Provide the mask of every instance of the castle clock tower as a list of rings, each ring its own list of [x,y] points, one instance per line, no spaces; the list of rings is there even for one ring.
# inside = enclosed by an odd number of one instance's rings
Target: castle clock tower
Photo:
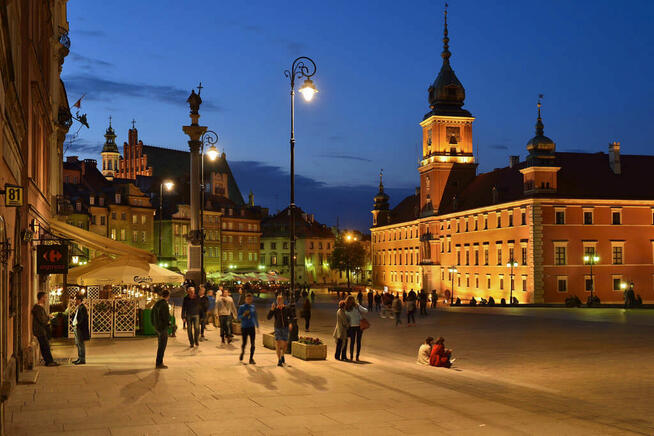
[[[475,177],[477,164],[473,155],[472,124],[475,118],[466,110],[462,108],[465,97],[465,89],[456,76],[450,64],[450,57],[447,21],[447,8],[444,12],[444,30],[442,59],[443,63],[437,78],[429,88],[429,101],[431,109],[420,124],[423,130],[423,152],[419,168],[421,189],[420,198],[421,216],[435,215],[445,203],[449,202]]]

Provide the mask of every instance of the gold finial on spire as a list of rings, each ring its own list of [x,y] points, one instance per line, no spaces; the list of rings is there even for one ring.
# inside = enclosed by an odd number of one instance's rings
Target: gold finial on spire
[[[444,23],[443,44],[443,48],[442,57],[445,62],[449,62],[449,59],[451,55],[449,48],[448,26],[447,25],[447,12],[448,4],[446,1],[444,9]]]

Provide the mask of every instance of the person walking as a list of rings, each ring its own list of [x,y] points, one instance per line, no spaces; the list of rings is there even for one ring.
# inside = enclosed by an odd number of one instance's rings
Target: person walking
[[[407,327],[415,326],[415,316],[417,297],[416,293],[412,289],[407,296]]]
[[[363,303],[363,294],[361,290],[359,290],[357,294],[357,301],[359,305],[362,305]]]
[[[249,364],[256,364],[253,358],[255,350],[255,341],[256,331],[258,331],[259,327],[258,319],[255,305],[253,303],[253,295],[250,293],[246,294],[244,304],[239,306],[237,317],[241,322],[242,340],[241,352],[239,357],[239,361],[243,361],[244,351],[249,337],[250,343],[250,353]]]
[[[50,334],[50,329],[49,318],[45,310],[45,306],[47,298],[47,293],[43,292],[37,292],[37,302],[33,307],[31,311],[32,317],[32,332],[39,342],[40,351],[46,366],[60,366],[54,360],[51,353],[49,340]]]
[[[305,319],[305,332],[309,332],[310,323],[312,306],[311,303],[308,298],[305,298],[303,305],[303,306],[300,313],[301,317]]]
[[[220,333],[222,344],[226,339],[228,344],[232,342],[233,335],[232,332],[232,318],[237,316],[236,308],[228,290],[224,290],[222,295],[217,301],[217,307],[220,325]]]
[[[392,303],[392,310],[394,314],[396,323],[395,322],[395,326],[401,324],[402,302],[399,296],[400,295],[396,295]]]
[[[345,303],[345,312],[350,322],[350,326],[348,330],[348,334],[350,342],[349,346],[350,350],[350,359],[354,361],[354,353],[355,341],[356,343],[356,361],[359,361],[361,345],[362,335],[363,332],[360,326],[362,317],[362,313],[368,313],[367,309],[356,302],[353,296],[348,296]]]
[[[374,293],[372,289],[369,289],[367,293],[368,311],[371,312],[372,312],[373,308],[374,297]]]
[[[238,290],[239,296],[238,301],[238,305],[239,307],[244,304],[245,304],[245,299],[246,293],[245,295],[242,287],[239,287]]]
[[[207,322],[208,315],[209,301],[206,295],[206,289],[204,285],[200,285],[199,288],[198,300],[199,306],[199,311],[200,333],[200,341],[207,341],[204,334]]]
[[[211,289],[207,291],[207,298],[209,303],[208,312],[208,318],[207,322],[211,322],[215,328],[219,327],[218,326],[218,318],[216,312],[216,299],[215,295],[214,290]]]
[[[285,363],[284,354],[286,350],[289,337],[289,326],[293,317],[293,307],[285,305],[283,294],[278,294],[277,297],[276,302],[271,305],[271,308],[267,316],[270,321],[274,316],[274,333],[276,344],[276,351],[278,359],[278,364],[276,365],[282,367]]]
[[[76,309],[72,324],[75,328],[75,345],[77,346],[78,354],[78,359],[72,362],[74,365],[82,365],[86,363],[85,342],[90,339],[88,310],[83,303],[83,297],[81,294],[77,294],[75,298],[76,305]]]
[[[431,293],[431,308],[432,310],[436,308],[437,302],[438,297],[437,296],[436,290],[432,290]]]
[[[200,308],[199,299],[195,293],[195,288],[191,286],[188,289],[188,294],[184,298],[182,306],[182,318],[187,322],[187,331],[190,344],[190,348],[199,346],[199,326]]]
[[[377,313],[380,313],[381,309],[382,297],[379,291],[377,291],[374,296],[375,308]]]
[[[424,316],[428,316],[427,309],[427,302],[428,298],[427,293],[424,289],[421,289],[419,294],[420,306],[420,315]]]
[[[311,290],[310,292],[310,296],[311,304],[314,304],[315,300],[315,294],[314,290]]]
[[[156,358],[156,369],[166,369],[167,367],[163,362],[164,354],[167,346],[168,336],[168,330],[170,322],[170,311],[168,302],[170,298],[170,292],[164,289],[161,293],[161,298],[153,307],[151,311],[151,322],[154,327],[158,337],[157,343],[158,342]]]
[[[350,322],[348,317],[345,312],[345,301],[341,300],[338,305],[338,309],[336,313],[336,324],[333,335],[336,341],[335,360],[347,361],[347,344]]]

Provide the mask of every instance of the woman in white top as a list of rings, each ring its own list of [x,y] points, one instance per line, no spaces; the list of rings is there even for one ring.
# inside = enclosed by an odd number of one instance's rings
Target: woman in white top
[[[354,296],[348,296],[345,305],[345,313],[350,322],[350,326],[348,330],[348,334],[350,341],[350,360],[354,360],[354,355],[353,357],[355,342],[355,340],[357,349],[356,354],[356,361],[359,361],[362,335],[363,331],[360,327],[360,323],[362,318],[362,314],[368,312],[367,309],[356,302]]]
[[[426,338],[425,342],[419,347],[417,359],[417,363],[423,365],[429,365],[430,359],[434,338],[430,336]]]

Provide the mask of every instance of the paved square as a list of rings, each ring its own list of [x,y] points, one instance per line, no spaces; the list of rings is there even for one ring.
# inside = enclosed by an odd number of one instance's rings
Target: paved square
[[[362,365],[333,360],[334,302],[326,297],[314,307],[310,336],[321,336],[328,345],[328,361],[305,362],[288,356],[288,367],[278,369],[274,352],[261,347],[261,335],[257,335],[256,365],[239,364],[240,339],[231,345],[221,345],[217,329],[212,329],[196,351],[189,349],[184,329],[170,340],[165,359],[168,370],[154,370],[156,338],[93,340],[87,346],[87,366],[40,367],[38,384],[17,386],[8,403],[8,435],[132,435],[309,434],[367,435],[432,434],[653,434],[654,364],[654,312],[625,312],[618,309],[585,310],[555,309],[474,309],[438,310],[418,319],[418,327],[408,327],[371,315],[372,328],[363,334]],[[448,346],[455,349],[456,364],[453,370],[415,365],[417,346],[428,335],[445,335]],[[73,343],[62,343],[52,348],[56,358],[75,357]],[[265,319],[266,304],[259,304],[260,319]],[[270,323],[265,322],[260,331],[271,331]]]

